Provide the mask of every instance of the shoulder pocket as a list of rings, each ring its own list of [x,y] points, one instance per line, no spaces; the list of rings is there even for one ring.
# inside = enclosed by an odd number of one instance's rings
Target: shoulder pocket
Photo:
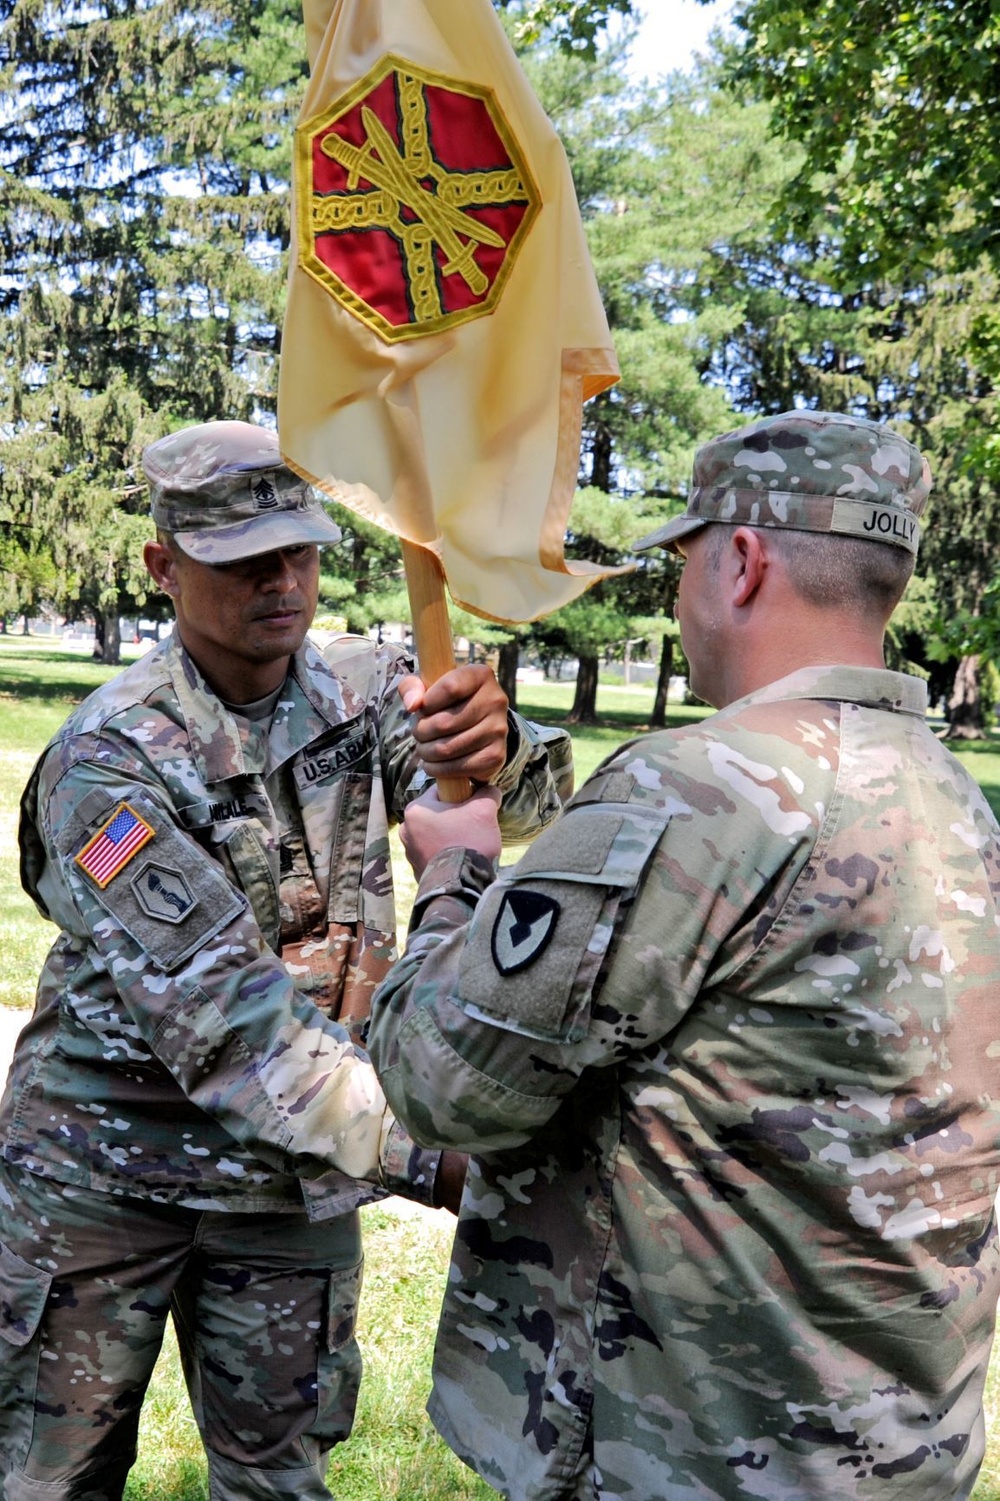
[[[524,858],[491,887],[478,908],[459,969],[457,1002],[471,1015],[492,1024],[547,1042],[574,1042],[586,1035],[592,997],[623,905],[630,897],[669,820],[662,811],[600,804],[567,812],[553,829],[540,836]]]
[[[245,903],[217,865],[175,825],[168,814],[140,786],[113,790],[102,788],[91,791],[55,837],[66,877],[100,903],[158,966],[168,972],[178,967],[245,910]]]

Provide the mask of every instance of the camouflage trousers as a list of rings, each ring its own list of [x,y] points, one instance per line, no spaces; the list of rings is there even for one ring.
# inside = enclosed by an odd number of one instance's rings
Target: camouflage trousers
[[[331,1496],[323,1480],[330,1448],[350,1433],[360,1378],[360,1356],[353,1336],[362,1269],[359,1217],[356,1212],[316,1225],[301,1215],[205,1212],[81,1190],[0,1165],[0,1495],[13,1501],[120,1501],[135,1456],[140,1411],[170,1313],[173,1317],[194,1412],[208,1457],[211,1501],[316,1501]]]

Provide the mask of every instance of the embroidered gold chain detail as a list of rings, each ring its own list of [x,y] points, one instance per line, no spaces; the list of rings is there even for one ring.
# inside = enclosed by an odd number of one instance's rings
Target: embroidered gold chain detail
[[[519,174],[513,169],[475,173],[450,172],[434,159],[430,148],[424,87],[419,79],[397,72],[402,123],[402,155],[382,121],[368,105],[361,109],[366,136],[364,144],[356,147],[332,131],[323,138],[321,150],[347,170],[350,196],[324,196],[313,201],[313,233],[376,227],[390,229],[402,242],[415,321],[427,323],[442,316],[443,308],[433,252],[436,245],[446,257],[442,275],[460,275],[475,296],[484,296],[490,281],[473,259],[478,244],[505,250],[503,237],[462,210],[472,206],[491,206],[523,200],[528,196]],[[374,185],[375,192],[357,193],[362,178]]]

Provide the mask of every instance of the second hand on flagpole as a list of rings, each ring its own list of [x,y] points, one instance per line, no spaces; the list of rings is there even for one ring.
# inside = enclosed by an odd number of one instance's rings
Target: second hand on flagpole
[[[429,549],[401,538],[402,551],[411,611],[415,646],[420,674],[428,687],[455,666],[451,632],[446,603],[443,572],[436,555]],[[443,802],[456,803],[465,801],[472,793],[472,783],[467,777],[436,778],[437,793]]]

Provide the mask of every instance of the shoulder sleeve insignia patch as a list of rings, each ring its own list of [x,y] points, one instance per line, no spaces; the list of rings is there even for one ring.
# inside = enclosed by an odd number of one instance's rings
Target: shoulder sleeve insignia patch
[[[149,917],[175,924],[182,922],[196,907],[197,901],[181,872],[149,860],[129,882],[140,906]]]
[[[562,908],[557,900],[533,891],[511,890],[504,894],[492,931],[491,950],[498,972],[509,977],[531,966],[546,950],[554,935]]]
[[[120,803],[112,816],[75,856],[75,863],[103,890],[144,846],[156,837],[154,829],[139,816],[128,803]]]

